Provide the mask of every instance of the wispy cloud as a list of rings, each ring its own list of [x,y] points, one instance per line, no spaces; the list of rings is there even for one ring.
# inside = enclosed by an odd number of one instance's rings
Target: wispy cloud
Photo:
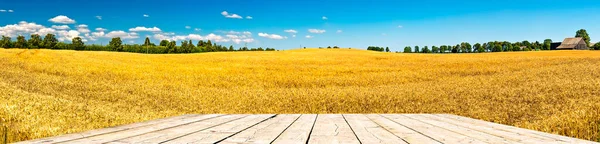
[[[325,16],[322,16],[322,20],[327,20],[329,19]]]
[[[284,32],[293,34],[297,33],[297,31],[292,29],[287,29],[289,30],[284,30]]]
[[[274,34],[262,33],[258,33],[258,36],[267,38],[272,39],[276,39],[278,40],[285,39],[288,37],[284,37],[280,35]]]
[[[95,16],[98,20],[102,20],[102,16]]]
[[[143,17],[149,17],[149,15],[147,14],[143,14]]]
[[[191,26],[185,26],[186,29],[191,29]]]
[[[250,16],[246,16],[246,19],[252,19],[254,18]]]
[[[337,30],[336,33],[342,33],[344,31],[340,30]]]
[[[327,32],[325,31],[327,30],[315,29],[308,29],[308,32],[313,33],[319,34]]]
[[[128,31],[139,32],[143,31],[152,32],[159,32],[162,30],[156,27],[148,28],[139,26],[137,27],[128,29],[130,30]]]
[[[222,15],[227,18],[240,19],[244,19],[239,15],[235,14],[231,14],[226,11],[222,11],[224,12],[221,12],[221,16]]]
[[[49,21],[54,23],[67,24],[72,24],[76,22],[75,20],[69,18],[69,17],[62,15],[58,15],[60,16],[57,16],[48,20]]]
[[[307,35],[304,37],[309,39],[314,37],[310,35]]]
[[[403,26],[401,25],[396,26],[399,28],[403,28]]]

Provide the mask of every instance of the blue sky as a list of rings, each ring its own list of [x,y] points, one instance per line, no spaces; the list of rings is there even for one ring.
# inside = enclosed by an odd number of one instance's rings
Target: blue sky
[[[235,0],[219,1],[209,0],[197,1],[171,0],[167,1],[137,0],[124,1],[116,0],[30,0],[26,1],[10,0],[0,0],[0,34],[15,37],[19,35],[54,33],[67,42],[73,37],[80,36],[90,43],[107,44],[111,36],[121,36],[125,43],[143,43],[143,39],[148,35],[155,44],[161,39],[178,40],[191,39],[195,42],[201,39],[210,39],[224,45],[259,47],[273,47],[279,49],[297,48],[301,45],[308,47],[333,46],[365,48],[371,45],[389,47],[395,51],[401,51],[404,46],[425,46],[451,44],[463,42],[477,43],[496,40],[507,41],[542,41],[547,38],[557,41],[574,36],[576,30],[583,28],[587,30],[593,42],[600,41],[600,25],[600,0],[580,0],[576,2],[568,0],[458,0],[454,1],[444,0],[422,0],[418,1],[390,0],[305,0],[298,1],[286,0]]]

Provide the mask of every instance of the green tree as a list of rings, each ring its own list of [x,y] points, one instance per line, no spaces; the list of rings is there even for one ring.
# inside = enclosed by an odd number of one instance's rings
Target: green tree
[[[115,37],[114,39],[113,37],[109,43],[109,47],[114,51],[123,51],[122,41],[120,37]]]
[[[471,53],[472,47],[471,49],[471,44],[467,42],[462,42],[460,45],[461,49],[460,47],[462,53]]]
[[[386,47],[385,51],[387,52],[391,52],[390,51],[389,47]]]
[[[12,48],[12,38],[7,36],[4,36],[3,34],[2,39],[0,42],[0,47],[5,48]]]
[[[480,53],[485,52],[485,48],[484,50],[482,46],[480,43],[476,43],[473,47],[473,51],[475,52],[479,52]]]
[[[447,46],[446,45],[442,45],[441,47],[440,45],[440,53],[444,53],[447,49]]]
[[[28,43],[30,44],[30,48],[39,48],[41,47],[40,43],[41,45],[42,40],[40,36],[41,35],[35,34],[33,34],[29,37],[31,38],[27,41],[29,41]]]
[[[195,46],[192,41],[193,40],[188,40],[188,45],[189,53],[190,53],[194,52]]]
[[[143,46],[150,46],[151,44],[149,37],[147,37],[146,36],[145,41]]]
[[[162,46],[168,46],[166,45],[170,42],[167,40],[161,40],[159,45]]]
[[[550,50],[551,49],[551,45],[552,41],[551,39],[545,39],[543,43],[543,50]]]
[[[83,50],[85,49],[85,45],[81,38],[80,37],[76,37],[72,39],[72,47],[76,50]]]
[[[206,44],[205,42],[206,50],[206,51],[210,52],[215,51],[217,50],[213,49],[212,43],[211,40],[207,40]]]
[[[407,46],[405,47],[403,52],[406,53],[411,53],[411,49],[413,49],[409,46]]]
[[[600,42],[598,42],[592,46],[594,50],[600,50]]]
[[[51,49],[55,48],[55,46],[58,42],[58,41],[54,34],[48,34],[44,37],[43,42],[43,47],[46,48],[51,48]]]
[[[231,45],[230,44],[229,51],[235,51],[233,46]]]
[[[439,48],[436,46],[432,46],[432,52],[435,53],[439,53]]]
[[[167,44],[166,48],[167,46],[167,53],[175,53],[177,52],[176,43],[175,41],[171,41]]]
[[[419,53],[420,49],[419,46],[415,46],[414,49],[414,53]]]
[[[430,48],[429,50],[428,46],[424,46],[422,49],[422,53],[431,53]]]
[[[188,53],[188,42],[185,40],[181,42],[181,48],[180,46],[181,50],[180,48],[181,51],[179,52],[184,53]]]
[[[583,38],[583,39],[586,43],[588,46],[588,48],[590,44],[590,40],[591,40],[586,30],[585,29],[581,29],[577,31],[575,37],[579,37]]]
[[[27,45],[27,41],[26,41],[24,36],[20,35],[17,38],[17,40],[14,45],[15,48],[25,48],[29,47]]]
[[[452,47],[451,51],[453,52],[451,53],[458,53],[460,50],[460,46],[458,43],[456,46]]]
[[[495,52],[502,52],[502,45],[498,43],[499,44],[495,44],[492,51]]]

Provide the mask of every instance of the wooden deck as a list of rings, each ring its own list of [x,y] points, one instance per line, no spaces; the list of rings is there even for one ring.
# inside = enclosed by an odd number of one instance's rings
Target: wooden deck
[[[286,114],[232,115],[210,114],[208,115],[185,115],[95,130],[79,133],[19,142],[20,143],[110,143],[114,144],[129,143],[280,143],[284,144],[323,143],[327,144],[334,143],[388,143],[392,144],[415,143],[596,143],[589,141],[498,124],[459,116],[444,114],[313,114]]]

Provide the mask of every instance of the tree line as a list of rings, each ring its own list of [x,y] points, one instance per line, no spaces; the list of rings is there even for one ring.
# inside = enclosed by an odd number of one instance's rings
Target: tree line
[[[195,45],[192,40],[183,40],[178,47],[176,41],[163,40],[157,45],[153,44],[147,36],[143,44],[124,44],[119,36],[111,39],[108,45],[98,45],[96,44],[86,45],[80,37],[73,38],[70,43],[59,42],[54,34],[48,34],[43,38],[37,34],[32,34],[30,38],[27,40],[21,35],[17,37],[16,41],[12,41],[12,38],[7,36],[2,36],[0,43],[0,48],[18,48],[41,49],[39,48],[52,49],[79,50],[88,51],[113,51],[124,52],[147,53],[157,54],[174,53],[190,53],[209,52],[232,51],[277,51],[273,48],[253,48],[241,47],[236,49],[231,45],[228,47],[211,42],[211,40],[204,41],[200,40]]]
[[[431,46],[431,48],[427,46],[420,47],[415,45],[414,47],[408,46],[404,47],[402,53],[471,53],[494,52],[499,52],[522,51],[528,51],[551,50],[552,39],[545,39],[542,43],[538,42],[540,41],[530,42],[526,40],[520,42],[516,42],[512,43],[507,41],[492,41],[485,43],[479,43],[471,44],[467,42],[463,42],[455,45],[451,45]],[[596,50],[600,50],[600,42],[594,45],[590,45],[590,38],[585,29],[581,29],[576,32],[575,37],[581,37],[586,43],[590,49]],[[385,50],[381,47],[369,46],[367,50],[379,51],[383,52]],[[386,46],[385,52],[390,52]],[[397,53],[401,53],[398,50]]]

